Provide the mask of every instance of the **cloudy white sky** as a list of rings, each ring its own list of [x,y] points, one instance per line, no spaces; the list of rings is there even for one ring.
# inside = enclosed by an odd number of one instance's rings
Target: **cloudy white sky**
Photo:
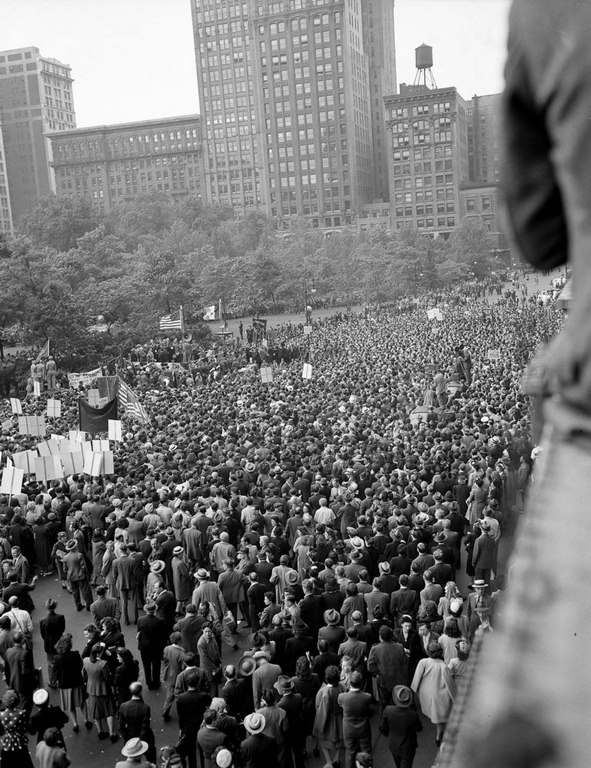
[[[78,127],[189,114],[199,112],[191,21],[190,0],[0,0],[0,50],[34,45],[44,54],[72,66]],[[438,86],[456,86],[464,98],[501,91],[509,0],[396,0],[396,56],[399,82],[412,82],[414,75],[414,48],[424,42],[434,47],[434,74]]]

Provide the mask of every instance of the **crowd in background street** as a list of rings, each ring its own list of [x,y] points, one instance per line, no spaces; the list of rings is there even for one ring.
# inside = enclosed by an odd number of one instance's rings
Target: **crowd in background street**
[[[133,387],[149,415],[149,423],[126,421],[112,477],[74,475],[44,486],[29,478],[19,495],[0,497],[0,554],[4,584],[0,613],[0,652],[6,683],[0,720],[1,766],[32,765],[27,732],[34,734],[36,763],[43,768],[67,767],[63,729],[95,728],[99,741],[124,741],[122,767],[155,764],[166,766],[301,768],[318,753],[326,765],[369,768],[378,734],[385,735],[394,766],[410,768],[428,719],[439,745],[476,636],[493,631],[503,584],[498,562],[498,545],[512,515],[521,510],[530,474],[532,449],[527,398],[519,392],[523,368],[538,344],[555,334],[561,319],[552,307],[542,307],[517,286],[501,297],[458,293],[442,307],[443,321],[427,319],[428,299],[404,307],[314,323],[310,335],[295,326],[276,329],[268,344],[221,346],[185,365],[158,361],[152,345],[138,345],[120,372]],[[48,599],[42,620],[31,619],[37,577],[56,572],[64,590],[61,600]],[[6,403],[2,403],[2,455],[34,447],[36,438],[19,435]],[[62,401],[62,416],[51,423],[52,433],[77,428],[77,391],[51,389]],[[177,743],[157,746],[152,721],[178,719]],[[67,620],[76,611],[88,613],[84,647],[75,649]],[[164,685],[167,692],[162,712],[152,712],[143,695]],[[31,637],[40,631],[47,659],[33,658]],[[137,626],[136,647],[127,647],[121,626]],[[47,398],[28,395],[24,407],[35,413]],[[272,381],[261,381],[261,365],[272,370]],[[304,360],[312,365],[311,378],[301,376]],[[238,663],[226,663],[238,647],[243,653]]]

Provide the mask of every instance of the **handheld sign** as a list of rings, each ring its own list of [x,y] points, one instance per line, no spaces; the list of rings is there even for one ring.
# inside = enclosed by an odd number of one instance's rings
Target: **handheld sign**
[[[8,467],[3,470],[2,477],[0,484],[0,493],[11,495],[20,493],[22,488],[24,476],[24,472],[22,469],[14,467]]]
[[[121,442],[122,438],[122,424],[121,420],[108,419],[108,437],[109,441]]]
[[[302,373],[302,378],[304,379],[311,380],[312,378],[312,365],[309,363],[304,363]]]
[[[265,366],[260,369],[262,383],[273,383],[273,368],[269,366]]]
[[[13,415],[22,415],[23,411],[22,410],[22,404],[19,398],[10,398],[11,410]]]

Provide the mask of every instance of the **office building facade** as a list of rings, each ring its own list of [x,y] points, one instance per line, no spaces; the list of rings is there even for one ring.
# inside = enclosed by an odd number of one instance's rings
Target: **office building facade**
[[[201,127],[199,114],[172,118],[125,123],[116,125],[85,128],[48,134],[52,147],[56,192],[58,196],[88,199],[99,211],[108,212],[116,204],[153,191],[160,191],[175,197],[191,196],[202,197],[202,154]]]
[[[192,0],[198,82],[203,124],[203,146],[206,195],[212,202],[228,204],[241,209],[259,207],[287,228],[294,217],[306,216],[315,227],[336,227],[351,223],[355,211],[376,198],[373,121],[370,84],[370,58],[366,49],[369,34],[364,34],[365,0],[246,0]],[[382,60],[385,49],[374,54],[375,61]],[[389,50],[393,61],[395,40],[391,39]],[[383,12],[388,3],[374,3]],[[381,88],[387,80],[381,72]]]
[[[498,184],[500,179],[501,108],[501,93],[481,96],[476,95],[467,103],[469,160],[470,168],[470,179],[474,182],[484,184]]]
[[[76,127],[70,67],[54,59],[42,56],[36,46],[18,49],[0,51],[0,113],[13,223],[17,224],[21,215],[25,214],[43,197],[55,190],[50,164],[51,152],[45,133],[50,130],[64,130]]]
[[[414,225],[421,232],[448,237],[459,223],[461,218],[460,185],[469,180],[469,159],[466,103],[455,88],[430,89],[423,85],[411,86],[401,85],[400,94],[386,97],[385,101],[387,124],[392,155],[389,178],[390,199],[395,227],[399,229],[406,224]]]
[[[9,187],[2,131],[0,123],[0,233],[10,236],[14,234],[11,205],[10,200]]]

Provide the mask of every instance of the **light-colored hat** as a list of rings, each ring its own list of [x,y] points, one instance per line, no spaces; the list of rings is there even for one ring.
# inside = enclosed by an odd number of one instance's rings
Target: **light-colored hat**
[[[237,666],[240,673],[243,677],[247,677],[252,675],[257,666],[256,660],[251,656],[243,656],[239,661]]]
[[[385,573],[386,574],[391,572],[390,564],[386,561],[379,563],[378,567],[381,573]]]
[[[350,541],[352,547],[356,549],[361,549],[365,546],[364,543],[363,539],[359,536],[354,536]]]
[[[121,754],[126,757],[132,758],[142,756],[148,749],[148,744],[138,737],[134,737],[126,742],[121,751]]]
[[[159,573],[161,572],[165,569],[165,565],[164,561],[160,560],[154,560],[150,565],[150,571],[153,573]]]
[[[43,689],[37,689],[33,694],[33,703],[38,706],[45,704],[49,699],[49,694],[47,690]]]
[[[172,552],[173,556],[178,556],[183,554],[183,550],[184,551],[182,546],[175,546]]]
[[[232,753],[226,748],[220,748],[215,757],[215,760],[217,768],[231,768],[233,761]]]
[[[69,551],[74,550],[77,546],[77,542],[73,539],[72,539],[66,542],[66,549]]]
[[[252,713],[245,718],[243,723],[245,728],[251,735],[255,735],[262,732],[265,729],[266,723],[265,717],[259,713]]]
[[[195,574],[195,577],[201,580],[205,580],[209,579],[210,575],[208,571],[207,570],[203,568],[199,568]]]

